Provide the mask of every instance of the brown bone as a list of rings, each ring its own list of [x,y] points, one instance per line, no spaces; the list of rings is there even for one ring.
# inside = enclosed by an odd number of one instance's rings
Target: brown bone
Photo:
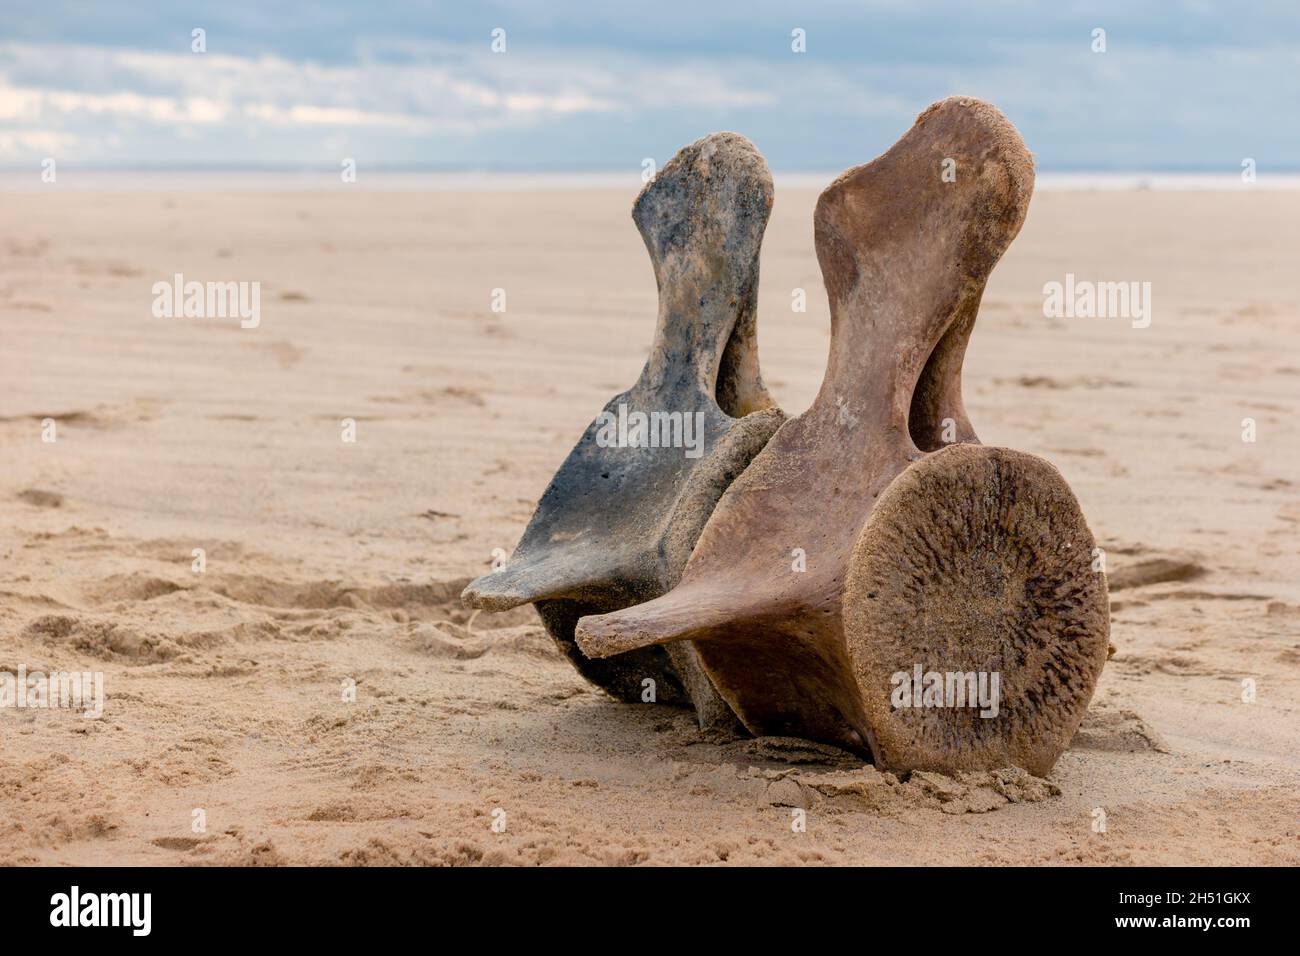
[[[604,406],[608,414],[662,412],[704,416],[702,455],[690,458],[683,447],[602,447],[600,418],[593,422],[553,478],[508,565],[471,583],[463,597],[470,606],[497,611],[533,602],[556,643],[585,676],[622,700],[640,701],[646,677],[655,680],[657,701],[695,705],[702,726],[735,721],[704,675],[690,646],[641,648],[607,660],[591,660],[576,649],[572,632],[579,617],[624,607],[662,595],[677,582],[699,534],[722,492],[744,469],[782,422],[759,376],[755,332],[759,252],[772,201],[771,177],[764,159],[747,139],[734,133],[715,133],[681,150],[641,192],[632,212],[653,262],[659,293],[658,323],[650,356],[636,384]]]
[[[1107,651],[1108,615],[1104,576],[1091,570],[1093,542],[1074,497],[1053,467],[1027,454],[978,446],[960,398],[960,365],[988,275],[1022,226],[1032,189],[1032,160],[1015,128],[991,104],[952,97],[928,108],[898,143],[874,162],[846,171],[822,193],[815,214],[816,248],[831,306],[832,338],[827,374],[810,410],[785,423],[718,504],[676,589],[655,601],[578,622],[578,645],[593,658],[683,640],[693,641],[706,671],[751,733],[807,737],[870,754],[881,766],[946,770],[1016,764],[1044,774],[1070,740],[1083,715]],[[974,708],[897,708],[891,700],[894,674],[911,674],[918,663],[927,672],[998,672],[1002,697],[999,716],[985,720]],[[951,418],[959,444],[941,447],[944,419]],[[956,182],[940,176],[945,159],[956,160]],[[794,549],[806,552],[806,572],[794,571]]]

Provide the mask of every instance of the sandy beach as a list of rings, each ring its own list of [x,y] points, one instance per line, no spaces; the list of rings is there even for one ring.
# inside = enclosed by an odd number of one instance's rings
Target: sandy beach
[[[1018,772],[896,778],[833,749],[782,738],[738,739],[700,732],[688,710],[617,703],[584,681],[555,650],[531,608],[474,617],[458,601],[463,586],[514,546],[551,474],[604,403],[638,376],[653,330],[657,290],[643,244],[629,218],[635,187],[584,191],[393,193],[30,192],[3,196],[0,236],[0,670],[103,672],[104,714],[96,720],[70,709],[0,708],[0,864],[1300,864],[1300,289],[1300,193],[1042,192],[989,285],[965,366],[965,402],[983,441],[1046,457],[1064,473],[1108,558],[1114,647],[1082,731],[1046,780]],[[763,376],[785,412],[797,415],[813,400],[826,363],[830,320],[811,238],[816,189],[779,189],[763,248],[758,327]],[[260,320],[154,317],[152,286],[178,273],[198,281],[260,281]],[[1043,285],[1066,278],[1151,282],[1152,320],[1044,317]],[[806,290],[807,313],[791,311],[794,289]]]

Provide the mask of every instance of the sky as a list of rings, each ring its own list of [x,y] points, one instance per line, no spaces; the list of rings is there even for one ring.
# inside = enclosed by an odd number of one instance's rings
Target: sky
[[[1244,157],[1255,159],[1259,172],[1300,170],[1300,3],[1172,0],[985,2],[742,2],[404,2],[393,0],[207,0],[4,0],[0,5],[0,165],[14,169],[55,157],[62,167],[338,168],[343,157],[374,167],[462,170],[639,170],[644,158],[664,158],[708,132],[731,128],[752,138],[778,172],[835,170],[864,161],[889,147],[928,103],[952,94],[976,95],[997,104],[1020,129],[1043,171],[1239,171]],[[195,29],[204,30],[205,52],[193,51]],[[492,50],[496,30],[504,31],[504,51]],[[802,31],[804,52],[793,51],[795,30]]]

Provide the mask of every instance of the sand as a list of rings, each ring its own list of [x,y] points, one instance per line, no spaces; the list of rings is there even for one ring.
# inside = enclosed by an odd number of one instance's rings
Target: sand
[[[653,331],[655,288],[649,261],[629,217],[632,188],[584,192],[397,194],[35,193],[3,197],[0,286],[0,669],[102,671],[107,697],[99,720],[65,709],[0,709],[0,863],[81,864],[631,863],[1294,864],[1300,861],[1300,335],[1295,263],[1300,247],[1300,194],[1042,193],[990,285],[966,363],[965,400],[983,441],[1044,456],[1062,469],[1108,557],[1115,645],[1083,729],[1045,781],[1009,770],[957,778],[883,775],[836,751],[783,739],[737,740],[700,733],[688,711],[611,702],[557,655],[530,608],[472,619],[456,599],[463,584],[513,547],[549,477],[600,406],[637,376]],[[764,377],[785,411],[797,414],[812,400],[826,361],[829,317],[811,242],[814,191],[779,188],[762,260],[759,331]],[[151,286],[180,272],[188,279],[261,281],[261,326],[242,330],[234,319],[154,319]],[[1069,273],[1088,279],[1151,281],[1154,321],[1044,318],[1042,286]],[[792,289],[807,290],[807,313],[791,311]],[[56,419],[57,442],[41,441],[44,418]],[[494,288],[506,290],[506,312],[490,311]],[[1242,442],[1244,417],[1256,420],[1257,441]],[[356,443],[340,440],[346,418],[356,420]]]

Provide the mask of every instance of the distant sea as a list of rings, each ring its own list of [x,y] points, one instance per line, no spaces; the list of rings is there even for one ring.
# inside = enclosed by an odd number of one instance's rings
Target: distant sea
[[[627,172],[455,172],[376,170],[359,169],[354,183],[343,183],[338,172],[283,170],[81,170],[66,166],[58,168],[56,183],[42,183],[39,169],[0,169],[0,192],[31,192],[51,190],[142,192],[329,192],[338,191],[467,192],[564,191],[601,189],[635,191],[642,187],[640,168]],[[1239,173],[1105,172],[1038,172],[1035,187],[1037,191],[1300,191],[1300,173],[1259,173],[1254,183],[1244,183]],[[777,187],[822,189],[839,173],[774,173]]]

